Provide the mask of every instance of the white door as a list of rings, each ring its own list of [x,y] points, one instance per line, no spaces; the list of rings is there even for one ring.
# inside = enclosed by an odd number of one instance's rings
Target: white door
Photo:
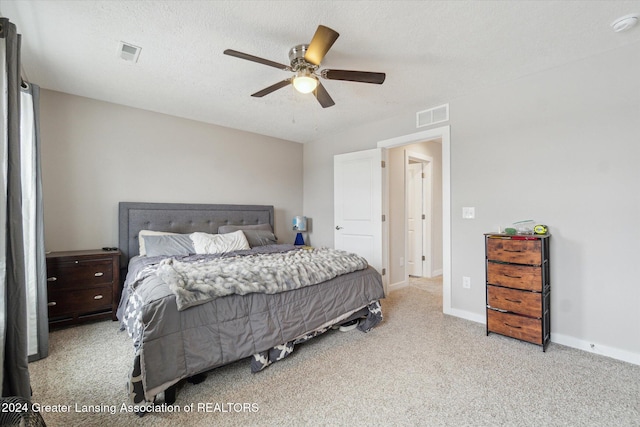
[[[357,253],[365,258],[372,267],[382,273],[383,269],[382,224],[382,166],[383,154],[381,148],[338,155],[334,156],[334,240],[335,248]]]
[[[407,268],[409,276],[422,277],[423,275],[423,222],[423,163],[409,163],[407,166],[407,227],[408,237]]]

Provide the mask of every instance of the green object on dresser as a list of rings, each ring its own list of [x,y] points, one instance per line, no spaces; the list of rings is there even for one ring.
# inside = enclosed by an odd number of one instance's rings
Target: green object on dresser
[[[505,231],[506,234],[509,235],[515,235],[517,231],[516,230],[515,228],[506,228]]]

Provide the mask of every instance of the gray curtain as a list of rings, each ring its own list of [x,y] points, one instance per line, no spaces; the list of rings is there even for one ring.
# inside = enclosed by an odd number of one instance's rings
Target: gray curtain
[[[31,105],[28,111],[31,123],[25,123],[21,109],[20,46],[20,39],[15,26],[6,18],[0,18],[0,61],[2,68],[0,75],[1,94],[0,107],[2,114],[0,121],[0,208],[0,358],[2,362],[2,396],[17,396],[29,399],[31,395],[30,381],[28,368],[29,348],[29,300],[34,301],[31,305],[36,318],[44,314],[46,320],[46,311],[42,312],[43,302],[46,297],[46,283],[40,283],[43,271],[38,272],[44,259],[44,247],[38,248],[43,242],[35,237],[42,232],[42,224],[38,225],[37,215],[25,216],[25,212],[32,212],[41,206],[40,194],[36,194],[36,200],[27,195],[37,193],[39,178],[35,179],[32,175],[39,175],[39,161],[37,157],[37,104]],[[23,147],[26,140],[33,144],[32,150]],[[42,320],[37,320],[34,324],[37,330]],[[39,349],[37,353],[46,355],[46,350]],[[30,281],[35,284],[31,290],[28,285]],[[40,336],[43,331],[37,331],[34,336]],[[23,134],[32,136],[23,138]]]

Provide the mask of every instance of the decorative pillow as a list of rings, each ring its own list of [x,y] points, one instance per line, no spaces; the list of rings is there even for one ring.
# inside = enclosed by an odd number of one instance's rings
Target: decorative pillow
[[[274,234],[270,224],[258,224],[254,225],[230,225],[220,226],[217,233],[223,234],[242,230],[246,237],[250,246],[252,247],[275,244],[277,243],[277,238]]]
[[[211,234],[199,232],[192,233],[190,237],[193,242],[196,254],[207,254],[224,253],[238,250],[251,249],[244,234],[241,230],[236,231],[236,232],[224,234]]]
[[[176,235],[179,233],[165,232],[161,231],[145,230],[141,230],[138,235],[139,247],[139,256],[146,256],[145,239],[144,241],[145,236],[160,235]]]
[[[177,255],[184,256],[195,253],[195,248],[189,234],[173,234],[169,235],[150,235],[144,236],[144,241],[146,253],[146,256],[150,257],[157,256],[168,256]]]
[[[277,244],[277,239],[275,235],[271,231],[261,230],[242,230],[246,237],[250,247],[262,246],[267,245],[273,245]]]

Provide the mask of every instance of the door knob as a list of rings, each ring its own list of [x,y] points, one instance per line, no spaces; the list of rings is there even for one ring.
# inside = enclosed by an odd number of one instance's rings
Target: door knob
[[[340,230],[344,227],[338,226],[336,226],[335,228],[336,230]]]

